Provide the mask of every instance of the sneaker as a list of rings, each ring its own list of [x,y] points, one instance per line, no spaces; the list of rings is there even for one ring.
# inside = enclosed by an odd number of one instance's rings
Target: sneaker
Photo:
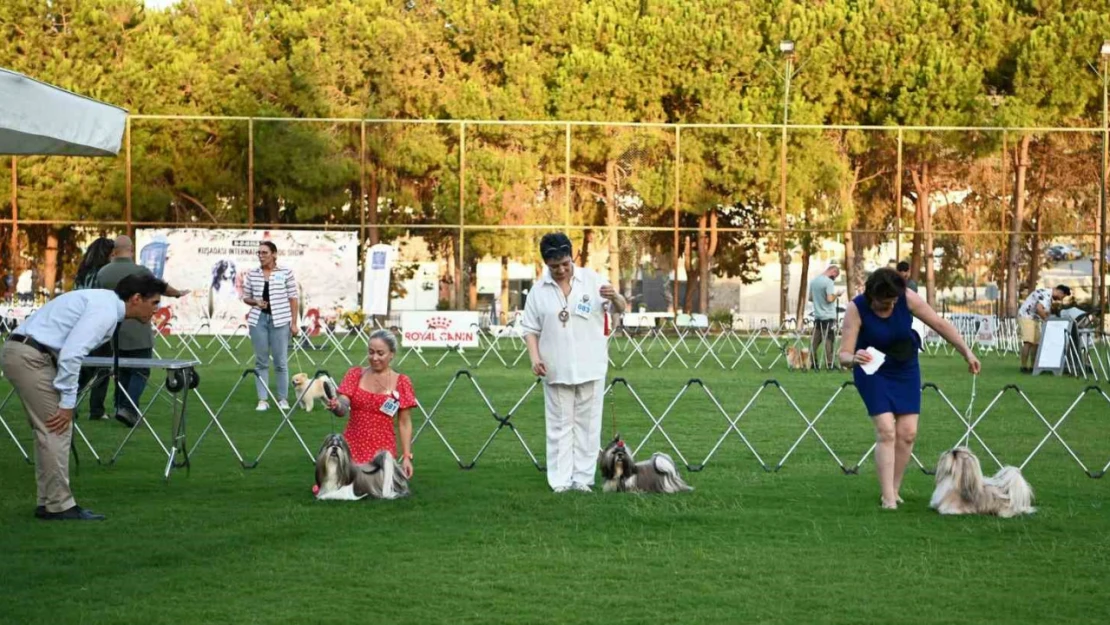
[[[269,407],[267,401],[259,401],[256,407],[256,411],[259,412],[267,411]]]
[[[576,491],[588,493],[593,492],[590,486],[586,484],[576,483],[572,483],[571,489]]]
[[[277,405],[279,409],[283,412],[289,412],[290,406],[287,400],[279,400]]]

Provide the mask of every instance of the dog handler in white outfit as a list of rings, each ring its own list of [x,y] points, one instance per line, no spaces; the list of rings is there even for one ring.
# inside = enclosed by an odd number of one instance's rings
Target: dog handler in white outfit
[[[550,487],[557,493],[573,490],[589,492],[594,481],[600,440],[604,389],[608,365],[607,340],[604,334],[605,308],[607,302],[616,314],[624,311],[627,302],[605,279],[591,269],[574,266],[571,241],[564,233],[551,233],[541,237],[540,252],[547,269],[528,294],[522,324],[534,374],[545,377],[545,403],[547,476]]]

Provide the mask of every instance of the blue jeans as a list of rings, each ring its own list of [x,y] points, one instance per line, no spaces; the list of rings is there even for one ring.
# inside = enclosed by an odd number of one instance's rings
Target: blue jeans
[[[115,406],[116,414],[124,413],[133,417],[138,416],[132,404],[141,408],[143,407],[141,399],[150,374],[150,369],[130,369],[120,368],[118,384],[127,392],[127,398],[120,391],[118,387],[115,391]],[[120,358],[141,358],[148,359],[153,357],[153,348],[142,348],[140,349],[120,349],[119,354]]]
[[[257,323],[250,328],[250,335],[255,354],[256,389],[259,401],[268,401],[268,396],[266,391],[269,379],[269,364],[272,357],[277,383],[275,394],[279,401],[287,400],[289,383],[288,362],[288,351],[291,329],[289,325],[275,327],[271,316],[264,312],[259,314]]]

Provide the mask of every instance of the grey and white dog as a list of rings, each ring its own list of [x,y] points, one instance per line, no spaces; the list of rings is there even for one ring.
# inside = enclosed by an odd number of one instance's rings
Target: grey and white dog
[[[396,499],[410,495],[409,485],[403,469],[388,451],[381,451],[367,464],[358,465],[353,463],[348,443],[341,434],[334,433],[327,436],[316,458],[316,499],[356,500],[368,497],[375,499]]]
[[[599,455],[600,470],[604,480],[603,492],[663,493],[668,494],[694,490],[682,478],[679,474],[677,466],[670,456],[664,453],[654,453],[650,459],[639,463],[635,462],[632,453],[618,434]]]

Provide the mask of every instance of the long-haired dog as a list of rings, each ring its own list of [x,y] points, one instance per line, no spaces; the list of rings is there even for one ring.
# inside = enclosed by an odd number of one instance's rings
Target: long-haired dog
[[[332,399],[337,396],[337,388],[334,380],[327,376],[322,375],[310,379],[306,373],[297,373],[291,378],[298,400],[306,412],[311,412],[317,400]]]
[[[940,455],[936,469],[936,486],[929,506],[944,515],[974,514],[995,515],[1005,518],[1032,513],[1036,510],[1033,506],[1034,492],[1016,467],[1005,466],[995,476],[984,478],[978,458],[967,447],[957,447]]]
[[[410,495],[409,485],[403,469],[388,451],[381,451],[367,464],[357,465],[353,463],[348,444],[342,434],[330,434],[325,440],[316,458],[316,499],[356,500],[368,497],[375,499],[396,499]]]
[[[618,434],[599,455],[599,465],[604,482],[603,492],[626,492],[659,493],[668,494],[694,490],[680,476],[677,466],[668,454],[655,452],[649,460],[636,463],[630,450]]]
[[[810,349],[803,347],[787,346],[785,352],[788,369],[793,370],[807,370],[811,368]]]

